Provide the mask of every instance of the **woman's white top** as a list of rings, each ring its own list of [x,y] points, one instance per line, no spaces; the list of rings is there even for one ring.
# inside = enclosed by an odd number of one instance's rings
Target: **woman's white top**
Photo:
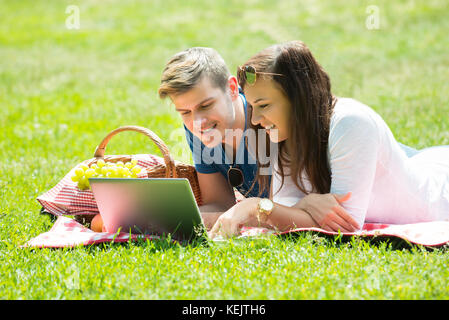
[[[384,120],[371,108],[353,99],[339,98],[336,104],[331,118],[328,149],[328,159],[331,172],[331,194],[345,194],[350,191],[353,196],[342,205],[361,227],[366,222],[374,222],[390,224],[402,224],[441,220],[449,220],[449,146],[427,148],[409,158],[396,140]],[[286,176],[281,190],[281,178],[277,173],[277,163],[273,175],[273,201],[288,206],[292,206],[305,196],[293,182],[291,176]],[[306,190],[311,191],[310,184],[304,175]],[[288,167],[283,169],[288,173]]]

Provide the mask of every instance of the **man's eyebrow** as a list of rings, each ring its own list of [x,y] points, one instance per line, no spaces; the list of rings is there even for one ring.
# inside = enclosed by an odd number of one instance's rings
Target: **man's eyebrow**
[[[213,97],[209,97],[203,100],[194,107],[194,109],[195,109],[204,104],[210,100],[216,99]],[[188,109],[176,108],[176,111],[190,111],[190,109]]]

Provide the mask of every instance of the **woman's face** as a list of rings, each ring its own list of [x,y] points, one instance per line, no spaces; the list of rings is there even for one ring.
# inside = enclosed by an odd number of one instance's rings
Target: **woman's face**
[[[289,136],[290,131],[289,124],[289,120],[291,112],[291,105],[288,99],[277,83],[270,79],[266,79],[259,77],[254,85],[245,84],[244,91],[247,100],[252,106],[252,114],[251,121],[253,125],[260,125],[266,129],[271,141],[275,143],[285,141]]]

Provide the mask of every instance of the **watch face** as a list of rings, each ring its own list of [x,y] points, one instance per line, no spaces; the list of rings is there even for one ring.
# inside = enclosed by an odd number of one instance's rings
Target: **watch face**
[[[271,211],[273,208],[273,202],[271,200],[267,199],[261,199],[259,204],[261,209],[265,211]]]

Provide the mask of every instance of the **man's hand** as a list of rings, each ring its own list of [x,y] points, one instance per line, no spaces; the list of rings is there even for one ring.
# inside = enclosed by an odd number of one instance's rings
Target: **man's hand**
[[[318,223],[320,227],[326,230],[337,232],[339,229],[342,232],[353,232],[359,230],[359,225],[340,204],[348,200],[351,196],[351,192],[346,193],[345,195],[329,194],[315,194],[313,193],[306,196],[293,206],[301,209],[309,213],[314,220]]]

